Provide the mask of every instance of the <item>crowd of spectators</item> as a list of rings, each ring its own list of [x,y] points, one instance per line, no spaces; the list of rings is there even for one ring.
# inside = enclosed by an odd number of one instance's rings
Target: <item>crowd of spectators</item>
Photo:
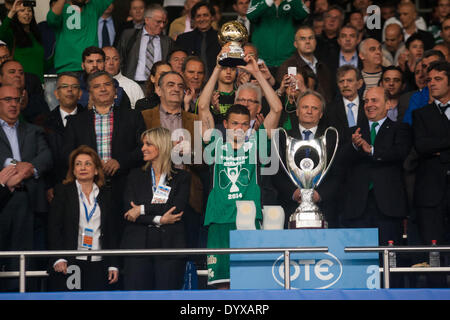
[[[320,137],[330,125],[338,129],[340,142],[332,169],[312,197],[321,209],[330,228],[378,228],[380,246],[391,240],[396,244],[430,245],[433,239],[444,246],[450,244],[450,57],[450,0],[435,0],[431,14],[418,12],[416,3],[409,0],[283,0],[183,1],[111,0],[51,0],[45,21],[37,23],[34,9],[22,0],[6,0],[0,11],[0,164],[0,251],[57,249],[68,250],[228,247],[228,231],[236,229],[236,200],[253,200],[256,207],[255,229],[261,228],[261,205],[281,205],[285,212],[285,229],[290,215],[302,201],[301,192],[282,170],[273,175],[260,175],[261,164],[249,162],[262,135],[270,141],[275,128],[283,127],[291,137],[307,140]],[[186,261],[208,269],[208,285],[219,288],[229,288],[229,257],[225,255],[149,257],[54,257],[49,261],[27,262],[29,268],[49,268],[49,283],[36,290],[182,289]],[[221,66],[218,59],[230,49],[218,42],[221,26],[232,19],[241,23],[248,30],[248,42],[243,45],[245,64],[237,67]],[[53,94],[59,105],[52,109],[44,97],[47,75],[56,75],[56,87]],[[193,151],[199,147],[196,135],[201,135],[201,148],[214,149],[212,165]],[[83,273],[81,284],[67,287],[72,264]],[[18,261],[0,257],[0,271],[18,271]],[[0,291],[16,291],[19,283],[16,279],[0,280]],[[432,276],[425,285],[448,287],[445,277]],[[409,266],[427,261],[423,255],[400,262]],[[210,132],[213,127],[223,134],[223,141]],[[449,255],[441,255],[441,264],[450,265]],[[234,15],[221,15],[227,3]]]

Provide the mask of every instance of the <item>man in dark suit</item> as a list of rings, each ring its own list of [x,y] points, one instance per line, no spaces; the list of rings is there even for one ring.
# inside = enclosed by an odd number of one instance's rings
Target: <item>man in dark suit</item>
[[[351,140],[351,136],[352,132],[351,128],[357,125],[360,126],[367,121],[364,110],[364,102],[362,98],[358,93],[358,90],[362,88],[363,82],[360,70],[350,65],[344,65],[337,70],[337,84],[339,89],[339,93],[336,98],[332,103],[328,104],[325,110],[325,117],[328,125],[335,127],[338,130],[340,143],[343,144]]]
[[[58,75],[57,82],[57,86],[54,94],[59,103],[57,107],[50,112],[44,123],[44,127],[48,144],[51,150],[54,166],[50,174],[46,175],[47,191],[47,198],[50,203],[53,198],[54,190],[55,185],[62,182],[66,176],[68,168],[68,159],[64,157],[63,153],[64,139],[64,132],[69,117],[85,110],[82,106],[78,105],[77,102],[81,96],[81,90],[77,74],[72,72],[64,72]]]
[[[414,197],[417,214],[419,231],[424,245],[430,245],[432,240],[436,240],[438,244],[449,244],[444,242],[445,234],[449,232],[449,226],[448,222],[449,212],[450,186],[450,109],[448,105],[450,98],[449,76],[450,72],[450,66],[448,62],[434,62],[429,65],[428,71],[430,94],[434,101],[426,106],[413,111],[413,119],[414,145],[419,156],[419,163],[416,174],[416,180]]]
[[[335,94],[335,86],[333,82],[333,78],[327,66],[319,59],[314,54],[317,42],[314,31],[309,25],[302,25],[296,31],[294,45],[297,51],[278,68],[276,79],[278,83],[281,83],[284,75],[287,74],[288,67],[294,66],[298,69],[303,68],[309,68],[317,77],[318,83],[318,87],[317,91],[324,97],[327,103],[331,102]]]
[[[387,116],[389,105],[387,93],[382,87],[373,87],[366,92],[364,108],[368,120],[360,125],[352,136],[352,141],[344,146],[344,155],[346,167],[345,191],[342,195],[340,200],[342,216],[341,222],[344,227],[357,228],[379,228],[379,245],[387,245],[388,240],[393,240],[395,245],[400,242],[402,233],[402,220],[407,214],[407,201],[403,178],[402,164],[410,150],[412,141],[409,126],[403,123],[390,120]]]
[[[297,140],[309,140],[323,136],[327,127],[324,121],[321,121],[325,106],[324,98],[318,93],[310,90],[307,90],[299,96],[297,105],[296,114],[298,118],[298,125],[287,131],[287,134]],[[290,179],[280,164],[279,170],[272,178],[272,184],[278,192],[278,201],[282,206],[285,212],[285,228],[287,228],[290,216],[302,201],[301,197],[300,190]],[[333,209],[337,185],[337,180],[335,175],[337,171],[334,163],[333,170],[329,172],[324,180],[314,192],[313,199],[321,209],[330,228],[334,228],[338,226],[336,217]],[[284,136],[280,136],[279,144],[280,160],[286,163],[285,154],[285,148],[286,144]],[[329,139],[327,148],[328,164],[333,154],[336,141]]]
[[[122,208],[123,190],[129,170],[142,164],[141,142],[140,135],[146,129],[141,114],[131,109],[117,108],[114,104],[114,97],[116,93],[112,76],[103,70],[90,75],[88,79],[88,87],[93,104],[93,108],[69,118],[64,137],[63,155],[67,159],[71,151],[81,145],[87,145],[96,150],[103,162],[103,167],[106,177],[106,186],[111,188],[118,219],[123,215]],[[121,226],[123,227],[123,220]]]
[[[0,136],[0,163],[4,167],[15,164],[15,168],[22,177],[11,198],[3,209],[0,215],[0,251],[11,250],[32,250],[34,245],[33,240],[34,232],[33,228],[35,211],[40,213],[48,211],[44,192],[45,186],[42,178],[52,165],[51,153],[45,140],[43,130],[36,126],[19,120],[20,110],[21,92],[14,86],[0,86],[0,121],[1,125]],[[18,267],[17,258],[6,262],[6,269],[17,271]],[[17,288],[17,279],[13,285]]]
[[[146,9],[145,14],[145,24],[143,28],[139,29],[125,29],[122,34],[118,44],[117,48],[122,59],[122,64],[121,68],[123,75],[137,82],[142,85],[148,80],[152,66],[158,61],[167,60],[168,55],[172,51],[174,44],[173,40],[162,33],[167,19],[167,14],[164,8],[157,4],[153,4]]]
[[[115,7],[114,3],[111,3],[108,8],[104,11],[103,15],[98,19],[98,46],[101,48],[116,45],[118,41],[118,37],[117,37],[119,30],[119,26],[118,21],[111,15]]]
[[[191,10],[191,21],[194,21],[195,27],[193,31],[180,34],[177,38],[176,43],[177,46],[183,49],[190,55],[195,55],[200,57],[203,61],[205,65],[205,72],[206,78],[209,78],[216,64],[217,56],[221,49],[218,39],[217,31],[212,26],[213,18],[215,11],[211,4],[204,1],[201,1],[193,6]]]

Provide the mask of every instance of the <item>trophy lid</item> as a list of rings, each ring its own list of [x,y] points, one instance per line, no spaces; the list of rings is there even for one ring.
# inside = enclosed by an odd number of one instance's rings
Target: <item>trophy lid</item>
[[[219,42],[222,46],[229,42],[238,42],[242,45],[247,42],[248,38],[248,33],[247,29],[243,24],[238,21],[230,21],[223,24],[218,34],[218,38]]]

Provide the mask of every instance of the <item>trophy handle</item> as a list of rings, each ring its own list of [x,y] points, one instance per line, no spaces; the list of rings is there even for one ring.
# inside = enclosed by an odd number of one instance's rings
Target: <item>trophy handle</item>
[[[283,168],[293,183],[298,187],[300,187],[297,181],[293,178],[291,174],[287,169],[282,160],[279,152],[278,147],[276,143],[274,143],[274,146],[281,164]],[[285,129],[280,127],[280,128],[275,129],[278,131],[283,131],[286,137],[286,145],[290,145],[292,138],[288,136],[288,135]]]
[[[325,148],[325,154],[326,152],[326,138],[328,130],[331,130],[335,132],[336,134],[336,142],[333,154],[328,165],[319,179],[316,184],[317,187],[321,182],[329,170],[334,160],[336,154],[339,141],[339,135],[337,129],[334,127],[331,126],[326,129],[324,134],[322,137],[321,141]]]

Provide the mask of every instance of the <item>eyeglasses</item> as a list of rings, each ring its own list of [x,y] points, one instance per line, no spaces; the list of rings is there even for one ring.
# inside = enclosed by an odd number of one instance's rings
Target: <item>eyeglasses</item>
[[[247,104],[251,103],[254,104],[258,104],[259,102],[259,101],[251,99],[245,99],[240,98],[236,99],[236,102],[240,104]]]
[[[8,103],[12,103],[10,102],[15,101],[17,103],[21,103],[22,99],[22,97],[3,97],[5,98],[0,98],[0,100],[2,100]]]
[[[69,87],[73,90],[75,89],[79,89],[80,87],[80,85],[78,84],[74,84],[70,85],[66,84],[63,84],[59,86],[58,85],[57,89],[68,89]]]

